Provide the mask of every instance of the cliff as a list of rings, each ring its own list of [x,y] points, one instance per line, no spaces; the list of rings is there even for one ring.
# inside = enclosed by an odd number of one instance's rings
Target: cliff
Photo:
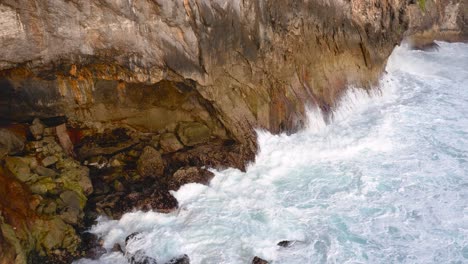
[[[265,129],[274,133],[294,132],[306,124],[305,108],[309,105],[318,106],[327,117],[346,87],[353,86],[368,89],[376,85],[391,52],[405,38],[423,45],[436,39],[461,40],[467,37],[468,5],[464,0],[421,1],[407,0],[242,0],[191,0],[177,1],[155,0],[104,0],[94,1],[72,0],[0,0],[0,120],[4,123],[30,122],[35,118],[46,120],[66,120],[68,130],[81,131],[78,136],[69,133],[79,159],[85,164],[100,164],[96,157],[105,158],[107,163],[128,161],[127,171],[137,171],[143,177],[147,170],[166,176],[158,181],[168,188],[190,180],[185,179],[175,184],[170,175],[188,175],[196,169],[179,170],[188,166],[233,166],[241,169],[252,160],[257,149],[254,129]],[[96,176],[92,183],[102,189],[113,186],[109,193],[123,193],[121,180],[103,180]],[[149,196],[174,205],[166,192]],[[122,209],[134,206],[126,192],[120,205]],[[61,158],[74,152],[62,144]],[[22,184],[24,201],[30,198],[28,187]],[[159,157],[146,165],[141,156]],[[82,134],[92,138],[94,142],[83,140]],[[124,179],[131,185],[133,180],[131,175]],[[128,133],[120,134],[118,128],[125,128]],[[118,159],[118,155],[125,151],[125,157]],[[14,256],[10,249],[5,255]],[[111,147],[107,142],[115,140]]]

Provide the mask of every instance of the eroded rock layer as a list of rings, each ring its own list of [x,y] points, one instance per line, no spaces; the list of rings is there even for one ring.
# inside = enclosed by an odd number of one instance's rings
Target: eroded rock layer
[[[327,116],[348,85],[368,89],[376,84],[394,47],[406,37],[418,48],[430,47],[433,39],[462,40],[467,37],[468,5],[465,0],[302,0],[191,0],[177,1],[155,0],[105,0],[95,1],[73,0],[0,0],[0,125],[9,125],[0,134],[0,210],[0,263],[20,263],[47,255],[55,255],[52,261],[67,262],[71,256],[79,254],[80,243],[76,233],[86,221],[101,213],[116,218],[126,211],[135,209],[169,211],[177,207],[177,202],[168,192],[188,182],[207,183],[213,175],[201,167],[235,167],[241,169],[255,157],[256,143],[254,129],[259,128],[274,132],[294,132],[306,124],[305,110],[307,105],[317,105]],[[26,131],[10,123],[27,124]]]

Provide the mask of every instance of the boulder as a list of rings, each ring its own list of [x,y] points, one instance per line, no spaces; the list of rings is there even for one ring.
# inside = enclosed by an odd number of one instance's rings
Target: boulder
[[[162,159],[161,155],[158,151],[151,147],[147,146],[144,149],[137,162],[137,172],[144,177],[150,177],[155,178],[161,176],[164,172],[164,163]]]
[[[269,262],[265,260],[258,257],[254,257],[252,261],[252,264],[268,264]]]
[[[52,178],[48,177],[45,177],[40,179],[36,182],[30,186],[30,188],[31,192],[37,194],[41,195],[48,194],[54,194],[57,192],[56,187],[57,189],[57,184]]]
[[[170,183],[170,189],[177,190],[181,186],[185,184],[192,183],[208,184],[210,180],[214,177],[213,173],[207,170],[196,167],[186,167],[178,170],[173,174]]]
[[[180,139],[184,145],[189,146],[194,146],[209,141],[211,134],[210,129],[206,125],[196,122],[188,122],[180,124],[177,130],[177,134]]]
[[[19,153],[23,151],[25,145],[24,140],[24,139],[18,136],[12,132],[6,129],[0,129],[0,160],[3,156],[8,155],[14,155]]]
[[[76,234],[74,229],[69,225],[68,225],[61,219],[56,217],[49,219],[37,219],[34,224],[33,237],[37,238],[37,246],[43,251],[47,252],[51,252],[55,249],[59,249],[60,248],[69,250],[69,252],[73,252],[79,244],[79,239]]]
[[[32,173],[29,165],[29,161],[27,158],[21,157],[6,157],[5,160],[5,167],[18,179],[23,182],[33,181],[37,179],[37,175],[36,175]]]
[[[30,131],[33,137],[37,140],[38,140],[42,139],[44,132],[45,127],[43,123],[37,118],[36,117],[33,121],[31,126],[30,127]]]
[[[159,144],[162,150],[166,153],[170,153],[175,152],[184,148],[184,147],[181,142],[177,139],[176,135],[172,133],[165,133],[161,135],[159,140]]]
[[[54,156],[47,156],[49,157],[45,157],[41,162],[44,167],[48,167],[53,165],[58,162],[58,158]]]
[[[55,177],[57,176],[57,172],[52,169],[47,168],[42,166],[37,166],[34,170],[38,175],[46,177]]]

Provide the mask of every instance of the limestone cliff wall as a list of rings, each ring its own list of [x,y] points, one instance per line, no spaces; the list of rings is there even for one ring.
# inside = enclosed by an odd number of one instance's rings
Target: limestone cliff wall
[[[125,127],[145,132],[154,132],[148,141],[162,153],[168,165],[165,174],[171,174],[183,166],[228,165],[241,168],[245,162],[252,159],[256,150],[255,128],[266,129],[274,133],[295,131],[306,124],[305,109],[307,105],[316,105],[327,115],[349,84],[366,89],[376,84],[394,47],[407,37],[412,41],[430,42],[434,39],[461,40],[467,37],[468,5],[466,0],[165,0],[0,0],[0,122],[30,121],[35,117],[43,118],[66,116],[69,125],[101,131],[107,128]],[[45,192],[48,200],[34,201],[30,188],[4,173],[1,168],[4,161],[0,159],[0,183],[0,197],[4,203],[0,203],[0,263],[23,263],[35,244],[43,255],[56,248],[64,248],[70,252],[76,247],[77,241],[65,241],[64,237],[73,231],[58,218],[43,220],[30,205],[48,209],[50,195],[58,195],[55,185],[59,180],[50,181],[53,190]],[[59,230],[42,244],[27,235],[36,226],[36,237],[48,237],[50,229]],[[18,190],[15,203],[5,202],[11,195],[9,189]],[[41,220],[40,224],[23,220],[28,218]],[[70,161],[74,169],[81,168],[78,162]],[[59,168],[55,168],[60,176],[69,177]],[[53,224],[63,228],[43,228]],[[75,210],[81,214],[82,207]]]
[[[375,84],[384,67],[386,59],[405,34],[414,34],[430,28],[458,31],[466,25],[466,1],[356,0],[271,1],[265,0],[189,0],[179,1],[127,0],[73,1],[55,0],[1,0],[0,5],[0,118],[22,120],[36,116],[45,117],[64,115],[79,125],[96,126],[116,123],[153,131],[174,129],[179,122],[194,121],[204,123],[213,130],[215,135],[234,139],[255,150],[252,128],[264,128],[273,132],[293,131],[305,124],[304,105],[313,103],[328,111],[348,84],[366,88]]]
[[[393,47],[399,43],[408,25],[407,9],[411,1],[396,0],[384,1],[339,1],[320,0],[308,1],[288,0],[282,1],[252,0],[248,1],[198,0],[171,1],[130,0],[72,1],[2,0],[0,6],[0,40],[2,47],[0,54],[0,117],[21,120],[36,116],[45,117],[64,115],[78,124],[88,126],[100,126],[104,124],[126,125],[152,131],[174,129],[179,122],[194,121],[206,124],[219,137],[232,138],[252,151],[256,149],[253,128],[264,128],[273,132],[293,131],[305,124],[304,109],[306,104],[315,104],[328,111],[348,84],[369,87],[376,82]]]

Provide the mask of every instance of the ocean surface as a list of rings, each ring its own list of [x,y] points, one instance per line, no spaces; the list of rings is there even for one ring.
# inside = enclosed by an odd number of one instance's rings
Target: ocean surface
[[[260,149],[255,163],[250,165],[246,173],[233,169],[214,171],[215,177],[209,186],[189,183],[173,194],[180,203],[180,210],[170,214],[136,212],[128,213],[119,220],[108,220],[101,218],[91,231],[103,239],[105,247],[110,249],[116,243],[125,244],[125,237],[134,232],[141,232],[141,239],[129,242],[129,252],[141,250],[161,263],[186,253],[193,264],[250,263],[254,256],[276,263],[468,263],[468,45],[457,43],[439,43],[439,51],[413,51],[403,47],[397,47],[390,58],[379,88],[368,93],[360,89],[350,89],[335,112],[333,121],[326,125],[318,111],[310,108],[308,128],[294,135],[273,135],[262,131],[258,132]],[[129,263],[121,253],[109,253],[94,261],[82,259],[76,263],[107,263],[112,264]],[[295,241],[290,247],[282,248],[276,244],[284,240]]]

